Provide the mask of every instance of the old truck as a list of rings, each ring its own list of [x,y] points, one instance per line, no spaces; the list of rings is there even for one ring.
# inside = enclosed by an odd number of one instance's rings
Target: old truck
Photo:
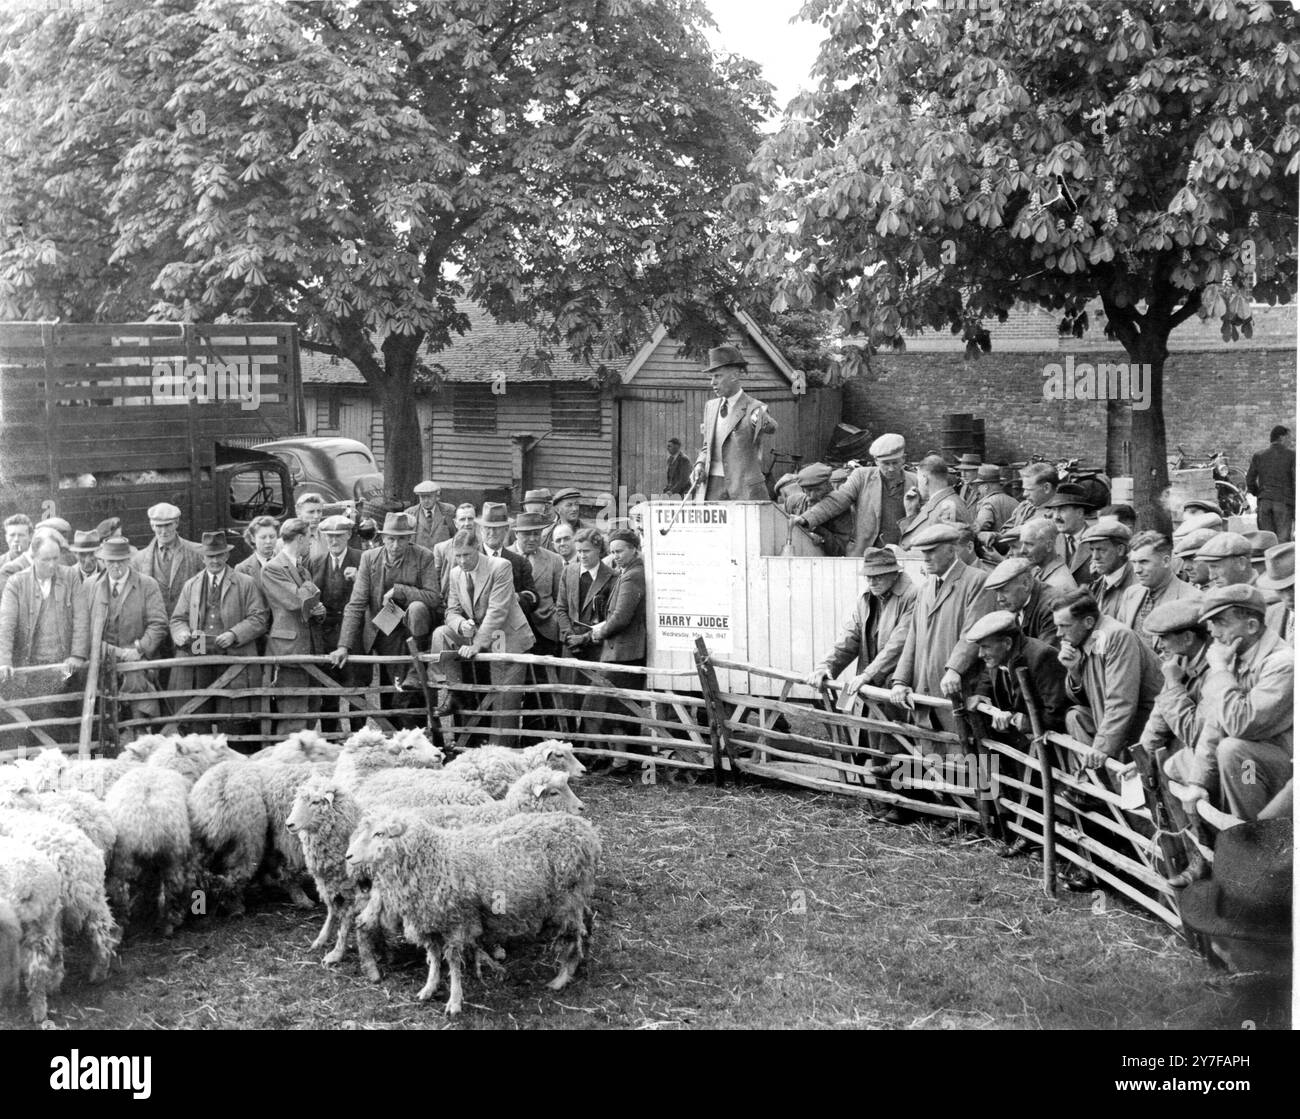
[[[296,326],[282,323],[206,324],[175,323],[87,324],[0,322],[0,511],[62,517],[76,529],[89,529],[114,516],[131,542],[142,547],[152,536],[146,513],[155,503],[168,502],[181,509],[181,535],[196,540],[203,531],[224,531],[238,558],[248,553],[242,534],[249,521],[260,515],[282,517],[293,509],[293,483],[288,466],[275,455],[252,445],[302,432],[304,424]]]

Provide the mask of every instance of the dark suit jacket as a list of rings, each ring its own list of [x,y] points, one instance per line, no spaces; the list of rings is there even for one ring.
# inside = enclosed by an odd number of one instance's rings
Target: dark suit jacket
[[[174,609],[182,587],[187,580],[205,569],[200,545],[178,537],[173,545],[169,580],[165,583],[156,577],[154,569],[157,546],[156,538],[147,546],[131,556],[130,563],[137,571],[156,579],[164,600],[164,605],[169,615]]]
[[[31,644],[40,605],[40,594],[36,584],[34,568],[30,567],[9,578],[0,597],[0,665],[19,667],[29,665]],[[56,611],[60,622],[63,641],[61,660],[73,655],[81,656],[80,650],[88,647],[88,609],[81,582],[72,569],[58,564],[52,576],[51,601],[47,608]]]
[[[1280,443],[1273,443],[1265,450],[1253,455],[1248,469],[1246,482],[1248,491],[1263,501],[1275,502],[1294,507],[1295,500],[1295,454]]]
[[[604,623],[605,631],[600,648],[600,660],[604,662],[643,663],[646,655],[645,578],[643,562],[639,558],[616,575]]]
[[[965,695],[981,695],[987,697],[994,706],[1006,711],[1028,715],[1028,709],[1016,678],[1016,668],[1027,667],[1041,700],[1047,730],[1063,731],[1065,713],[1070,705],[1065,692],[1065,670],[1057,658],[1057,649],[1022,633],[1015,641],[1005,666],[1009,672],[998,670],[992,674],[982,661],[977,661],[962,678]]]
[[[1057,594],[1046,584],[1034,578],[1031,588],[1030,596],[1021,612],[1021,626],[1025,635],[1054,648],[1060,648],[1054,625],[1052,603],[1056,600]]]
[[[681,452],[667,459],[665,490],[666,494],[677,495],[685,495],[690,487],[691,461]]]
[[[521,607],[530,620],[537,606],[538,597],[531,566],[526,558],[517,552],[507,547],[502,547],[500,558],[506,559],[512,565],[513,586]],[[488,554],[486,547],[482,549],[484,555]]]
[[[327,610],[321,624],[327,650],[336,648],[341,628],[344,610],[351,596],[362,554],[358,549],[349,547],[344,554],[342,564],[343,570],[339,588],[332,588],[328,572],[329,556],[308,561],[308,569],[312,580],[321,591],[321,601]],[[345,573],[349,570],[353,571],[350,577]]]
[[[442,541],[451,539],[455,533],[455,506],[444,502],[436,502],[433,510],[432,525],[418,503],[414,506],[407,508],[404,512],[412,518],[417,527],[414,543],[421,547],[431,550]]]
[[[604,562],[597,564],[587,595],[579,602],[582,567],[577,562],[564,565],[561,575],[560,591],[556,601],[556,619],[561,640],[580,630],[573,623],[578,622],[589,627],[605,619],[614,583],[614,574]],[[581,646],[575,655],[583,659],[590,659],[591,645]]]
[[[415,601],[425,602],[435,615],[444,607],[432,552],[411,544],[399,566],[389,570],[382,546],[362,553],[351,597],[345,607],[339,641],[340,646],[355,650],[359,639],[362,652],[369,653],[379,633],[372,619],[381,609],[382,597],[391,586],[398,588],[392,599],[402,608]]]

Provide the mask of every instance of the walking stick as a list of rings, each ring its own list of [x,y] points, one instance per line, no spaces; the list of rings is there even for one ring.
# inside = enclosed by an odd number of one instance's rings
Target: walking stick
[[[660,535],[665,536],[675,525],[681,510],[684,505],[691,501],[700,483],[694,481],[674,510],[672,517],[667,525],[659,530]]]
[[[92,642],[89,662],[87,668],[86,688],[84,694],[79,732],[78,757],[84,759],[89,758],[91,731],[94,718],[99,688],[99,676],[103,645],[102,641],[96,640]]]
[[[409,637],[406,643],[416,675],[420,683],[426,713],[426,727],[433,745],[441,749],[445,746],[439,719],[434,718],[433,709],[436,705],[431,699],[426,667],[420,656],[416,638]]]
[[[1043,795],[1043,889],[1046,896],[1054,898],[1056,894],[1055,869],[1056,856],[1055,851],[1056,836],[1055,829],[1055,785],[1040,698],[1027,668],[1021,666],[1016,669],[1016,677],[1024,697],[1033,736],[1033,748],[1040,765]]]
[[[979,733],[980,727],[973,724],[974,714],[966,708],[964,690],[953,701],[952,708],[957,735],[964,755],[968,757],[973,753],[976,759],[976,801],[983,833],[992,838],[998,837],[1000,830],[1000,821],[996,811],[996,791],[978,788],[978,778],[981,768],[980,763],[988,752]],[[990,772],[986,766],[984,772]]]

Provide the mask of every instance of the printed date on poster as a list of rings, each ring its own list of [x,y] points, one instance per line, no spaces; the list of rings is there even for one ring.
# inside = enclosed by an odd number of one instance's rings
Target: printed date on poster
[[[722,503],[709,503],[677,508],[661,506],[655,509],[655,524],[669,529],[666,533],[653,532],[654,595],[653,614],[658,649],[692,651],[696,635],[704,638],[711,651],[727,654],[733,651],[732,629],[734,566],[731,555],[731,511]]]

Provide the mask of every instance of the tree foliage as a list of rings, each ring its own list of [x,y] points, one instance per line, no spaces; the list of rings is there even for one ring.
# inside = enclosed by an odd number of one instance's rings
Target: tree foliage
[[[499,318],[540,322],[546,339],[594,362],[608,359],[641,339],[652,317],[697,346],[714,339],[735,289],[718,224],[724,198],[748,158],[770,93],[750,62],[711,54],[700,31],[708,15],[696,0],[403,0],[387,3],[276,3],[271,0],[106,0],[100,5],[18,13],[0,27],[0,129],[6,157],[0,179],[0,314],[11,318],[288,320],[299,322],[310,345],[351,359],[384,402],[390,490],[404,494],[421,473],[420,435],[409,396],[424,355],[438,351],[467,326],[454,301],[467,292]]]
[[[1065,330],[1078,329],[1086,302],[1100,296],[1110,331],[1134,361],[1153,365],[1156,401],[1150,412],[1132,414],[1137,498],[1149,504],[1166,483],[1160,389],[1169,332],[1194,314],[1221,320],[1225,339],[1248,333],[1252,303],[1293,299],[1296,280],[1297,168],[1300,164],[1300,21],[1290,5],[1213,0],[1173,2],[897,3],[892,0],[810,0],[801,14],[828,27],[816,69],[820,88],[799,98],[782,128],[762,145],[731,201],[746,221],[741,243],[754,275],[774,290],[773,310],[807,306],[829,311],[835,329],[874,348],[922,327],[962,331],[972,353],[981,347],[981,320],[1004,317],[1017,300],[1062,311]]]

